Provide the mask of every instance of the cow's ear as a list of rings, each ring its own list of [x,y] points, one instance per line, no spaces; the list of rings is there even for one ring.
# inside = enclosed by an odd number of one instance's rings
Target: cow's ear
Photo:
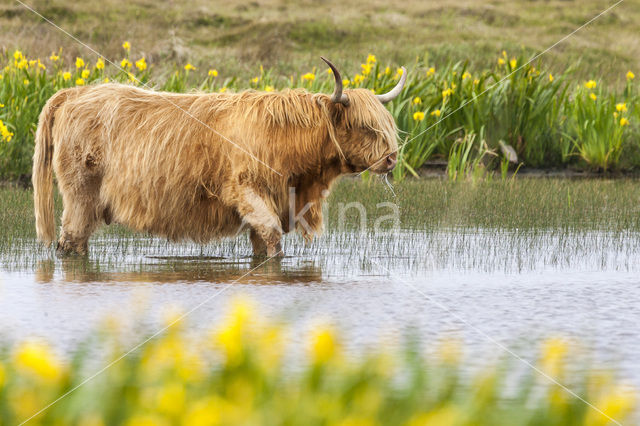
[[[334,127],[345,127],[345,109],[348,108],[339,103],[335,103],[330,101],[328,107],[329,107],[330,115]]]
[[[346,107],[342,104],[333,102],[328,96],[325,97],[317,98],[316,101],[321,108],[325,109],[328,113],[330,120],[334,127],[344,127],[346,119],[345,116],[345,111]]]

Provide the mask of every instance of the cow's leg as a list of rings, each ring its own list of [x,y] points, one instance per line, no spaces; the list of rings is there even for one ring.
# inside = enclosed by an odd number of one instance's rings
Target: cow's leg
[[[253,255],[259,257],[272,256],[268,254],[267,243],[263,240],[255,229],[251,228],[250,233],[250,240],[252,245],[253,251]],[[275,253],[282,255],[282,249],[281,242],[278,242],[275,247]]]
[[[62,229],[60,238],[58,242],[57,249],[58,255],[64,255],[73,254],[86,255],[88,250],[88,239],[96,228],[99,222],[96,211],[97,198],[88,194],[82,196],[74,192],[68,192],[63,190],[63,202],[64,208],[62,218]]]
[[[251,228],[250,233],[250,240],[252,245],[253,251],[254,256],[267,256],[267,247],[266,243],[254,228]]]
[[[252,228],[250,237],[255,255],[265,255],[269,257],[282,256],[281,240],[283,232],[279,218],[268,205],[266,201],[257,194],[252,188],[245,186],[240,186],[237,190],[235,197],[235,203],[239,214]]]

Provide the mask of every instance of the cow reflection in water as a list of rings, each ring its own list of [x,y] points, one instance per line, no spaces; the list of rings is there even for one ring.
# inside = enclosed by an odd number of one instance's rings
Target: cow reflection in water
[[[173,283],[187,283],[204,282],[224,284],[242,284],[265,285],[306,283],[322,281],[322,270],[314,264],[290,266],[274,261],[265,262],[256,258],[238,259],[228,259],[217,257],[149,257],[149,263],[133,265],[129,268],[121,269],[114,268],[110,270],[100,263],[91,261],[87,258],[73,257],[62,259],[59,264],[62,270],[62,281],[70,283],[123,282]],[[36,272],[36,280],[41,283],[57,281],[55,274],[56,262],[52,260],[39,262]]]

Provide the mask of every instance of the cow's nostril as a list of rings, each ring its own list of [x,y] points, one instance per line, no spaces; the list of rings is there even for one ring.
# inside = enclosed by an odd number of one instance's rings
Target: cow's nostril
[[[396,153],[392,153],[386,157],[386,164],[388,168],[388,169],[392,169],[396,164],[397,160],[397,156]]]

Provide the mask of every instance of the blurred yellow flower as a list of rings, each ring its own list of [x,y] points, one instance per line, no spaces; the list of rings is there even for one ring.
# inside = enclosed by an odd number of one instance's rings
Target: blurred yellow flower
[[[167,426],[170,424],[163,418],[157,415],[151,414],[136,414],[127,419],[127,420],[124,424],[127,426]]]
[[[385,75],[389,75],[391,74],[391,70],[389,66],[385,67],[384,73]]]
[[[62,76],[63,76],[64,81],[67,81],[71,79],[71,73],[69,72],[64,72]]]
[[[97,61],[95,67],[95,68],[100,70],[104,69],[105,65],[103,58],[100,57]]]
[[[15,50],[13,56],[16,61],[20,61],[23,57],[23,55],[21,51],[17,50]]]
[[[509,63],[511,68],[514,69],[517,67],[517,60],[516,58],[512,58]]]
[[[54,381],[60,378],[63,372],[62,365],[47,345],[36,341],[27,341],[19,345],[13,357],[13,362],[18,370],[26,374],[30,374],[47,381]]]
[[[129,80],[129,81],[133,82],[137,82],[137,80],[134,74],[130,72],[127,73]]]
[[[38,68],[41,69],[45,70],[46,68],[46,66],[39,60],[41,59],[38,59],[37,64],[38,64]]]
[[[257,84],[259,81],[259,77],[255,77],[251,79],[250,82],[254,84]]]
[[[549,77],[549,81],[552,82],[554,81],[554,77],[550,72],[548,79]]]
[[[368,63],[375,63],[376,61],[376,56],[372,54],[369,54],[366,61]]]
[[[14,134],[15,133],[10,132],[7,126],[0,119],[0,135],[4,141],[9,142],[10,142]]]
[[[631,71],[628,71],[628,73],[626,75],[627,80],[633,80],[635,78],[635,74]]]
[[[136,69],[137,67],[140,71],[144,71],[147,67],[147,64],[145,58],[143,57],[136,61],[135,63]]]
[[[620,103],[616,104],[616,111],[621,112],[626,112],[627,110],[627,108],[626,103]]]
[[[413,114],[413,119],[416,121],[421,121],[423,120],[425,116],[424,112],[418,111]]]
[[[80,78],[77,78],[75,83],[77,84],[75,85],[81,86],[85,84],[85,83],[84,79]]]
[[[227,91],[227,87],[222,87],[221,89],[220,87],[219,93],[223,93]]]
[[[76,57],[75,65],[77,69],[82,68],[85,66],[85,63],[82,58]]]
[[[373,65],[369,63],[365,63],[367,64],[361,64],[362,72],[363,75],[369,75],[373,67]]]
[[[462,80],[466,80],[466,79],[471,77],[471,74],[468,72],[464,72],[462,76]]]
[[[311,352],[312,359],[317,363],[325,363],[331,360],[338,353],[338,345],[333,330],[327,327],[322,327],[312,331]]]
[[[130,51],[131,45],[128,41],[124,41],[122,45],[123,49],[127,50],[125,51]]]
[[[168,383],[163,386],[158,393],[156,404],[158,411],[174,416],[180,414],[183,410],[186,400],[186,393],[183,383]]]
[[[474,79],[473,83],[474,85],[478,85],[480,82],[480,80],[478,79]]]
[[[403,70],[402,68],[398,68],[396,71],[396,76],[395,74],[394,79],[399,79],[403,74]]]
[[[208,71],[208,75],[212,77],[217,77],[218,75],[218,71],[215,69],[211,69]]]
[[[59,60],[59,56],[54,53],[53,52],[49,58],[52,62],[55,62]]]
[[[184,414],[182,421],[182,425],[202,426],[213,426],[221,423],[220,418],[225,407],[222,400],[218,397],[213,396],[199,399],[194,402],[188,401],[188,406]]]
[[[120,64],[122,69],[130,68],[132,67],[132,63],[126,58],[123,58]]]
[[[192,64],[188,63],[184,66],[184,69],[187,71],[193,70],[196,70],[196,66],[195,68]]]
[[[444,403],[441,407],[433,409],[425,413],[421,413],[415,414],[410,418],[406,424],[406,426],[430,426],[453,425],[464,424],[463,420],[465,417],[465,412],[456,407],[451,403]]]
[[[35,60],[29,60],[28,62],[30,67],[34,67],[37,63],[37,61]]]
[[[453,89],[449,88],[448,88],[442,91],[442,97],[446,99],[446,98],[454,93]]]
[[[584,83],[585,87],[589,89],[593,89],[596,88],[597,84],[596,81],[592,80],[590,80]]]
[[[507,57],[507,53],[504,49],[501,53],[504,58],[505,58]]]
[[[28,86],[30,82],[29,81],[28,79],[24,79],[23,82],[24,85],[27,86]]]
[[[597,100],[597,95],[594,93],[590,93],[589,97],[590,95],[590,97],[593,101]]]
[[[345,86],[345,87],[349,85],[350,84],[350,80],[346,79],[343,79],[343,86]]]
[[[88,79],[90,75],[90,71],[88,69],[84,69],[81,73],[81,77],[84,79]]]
[[[302,79],[306,81],[314,81],[315,79],[315,74],[313,73],[307,73],[303,75],[302,74]]]
[[[435,74],[435,69],[434,67],[430,67],[430,69],[429,67],[426,73],[426,76],[429,77]]]
[[[430,114],[431,116],[440,117],[441,113],[441,110],[437,109],[433,110]]]
[[[16,66],[17,66],[18,69],[24,69],[28,68],[28,61],[25,59],[23,59],[19,61]]]
[[[362,75],[358,74],[354,76],[353,81],[354,84],[357,85],[364,81],[365,77]]]
[[[505,63],[504,59],[502,58],[498,58],[498,64],[500,65],[504,65]]]
[[[274,87],[269,85],[268,84],[265,88],[266,93],[267,92],[271,92],[274,91]]]
[[[598,410],[588,410],[584,424],[587,426],[594,426],[599,425],[603,426],[612,424],[611,419],[615,419],[617,423],[628,417],[633,411],[636,405],[637,396],[633,389],[620,386],[606,392],[598,400],[594,401],[594,406],[598,406]]]
[[[247,300],[238,300],[233,303],[231,314],[222,326],[215,336],[215,340],[222,349],[228,362],[232,364],[237,364],[242,360],[245,343],[245,336],[247,332],[247,328],[252,316],[253,311],[253,307]]]
[[[630,123],[628,119],[623,117],[623,118],[620,119],[620,126],[624,126],[622,127],[629,125]]]
[[[105,77],[104,79],[104,83],[109,83],[109,81],[110,81],[108,77]]]
[[[421,98],[419,97],[415,97],[413,100],[413,104],[416,105],[421,104],[422,102]]]
[[[556,377],[563,371],[564,359],[568,351],[568,346],[565,340],[558,338],[552,338],[545,341],[543,345],[541,364],[544,371],[552,377]]]

